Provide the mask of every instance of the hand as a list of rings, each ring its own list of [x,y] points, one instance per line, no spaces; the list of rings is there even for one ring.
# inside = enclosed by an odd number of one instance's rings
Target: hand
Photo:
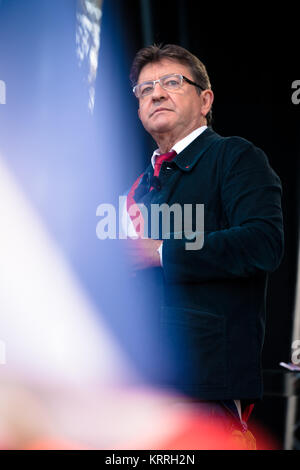
[[[124,240],[124,251],[129,260],[129,262],[133,270],[138,270],[145,269],[151,267],[157,267],[161,266],[160,256],[157,250],[160,246],[162,244],[162,240],[155,240],[148,238],[145,239],[140,238],[136,239],[128,239]]]

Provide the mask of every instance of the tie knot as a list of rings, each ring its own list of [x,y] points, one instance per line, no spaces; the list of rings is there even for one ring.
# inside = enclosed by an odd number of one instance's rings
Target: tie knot
[[[163,154],[161,154],[156,157],[154,171],[154,176],[156,176],[158,177],[162,163],[165,161],[171,161],[176,155],[176,151],[171,151]]]
[[[173,159],[176,155],[176,153],[175,151],[171,151],[163,154],[161,154],[156,157],[155,164],[159,164],[161,165],[163,161],[169,161]]]

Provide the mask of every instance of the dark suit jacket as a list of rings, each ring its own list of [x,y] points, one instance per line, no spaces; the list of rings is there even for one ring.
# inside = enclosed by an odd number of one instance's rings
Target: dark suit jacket
[[[175,387],[182,392],[203,400],[242,399],[251,401],[262,398],[261,356],[265,327],[266,297],[268,274],[277,268],[283,255],[283,226],[281,204],[281,184],[279,178],[270,166],[264,152],[245,139],[238,137],[222,137],[208,128],[170,163],[163,163],[160,174],[161,189],[144,192],[154,171],[150,163],[135,194],[135,200],[150,209],[150,204],[204,204],[204,246],[199,250],[186,250],[184,234],[180,240],[172,238],[163,240],[163,272],[164,296],[161,313],[161,336],[163,352],[159,366],[163,372],[164,385]]]

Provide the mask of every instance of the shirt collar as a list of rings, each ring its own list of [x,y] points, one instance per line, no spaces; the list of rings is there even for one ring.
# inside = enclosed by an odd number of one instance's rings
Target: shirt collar
[[[171,151],[176,151],[177,155],[181,152],[204,131],[208,127],[205,125],[196,129],[175,144],[174,145],[170,150]],[[159,149],[156,149],[153,153],[152,157],[151,158],[151,163],[153,167],[154,168],[156,156],[161,154],[160,153]]]

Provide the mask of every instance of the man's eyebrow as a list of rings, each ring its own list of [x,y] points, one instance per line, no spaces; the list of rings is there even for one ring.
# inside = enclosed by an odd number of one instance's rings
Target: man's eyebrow
[[[184,75],[183,73],[179,72],[169,72],[164,74],[159,77],[158,78],[158,79],[169,75],[173,75],[175,74],[180,75]],[[141,81],[138,81],[137,84],[143,83],[146,82],[151,82],[155,80],[156,79],[148,78],[150,79],[145,79]]]
[[[150,81],[149,82],[154,81],[154,79],[153,79],[144,79],[146,80],[142,80],[142,81],[138,83],[142,83]]]

